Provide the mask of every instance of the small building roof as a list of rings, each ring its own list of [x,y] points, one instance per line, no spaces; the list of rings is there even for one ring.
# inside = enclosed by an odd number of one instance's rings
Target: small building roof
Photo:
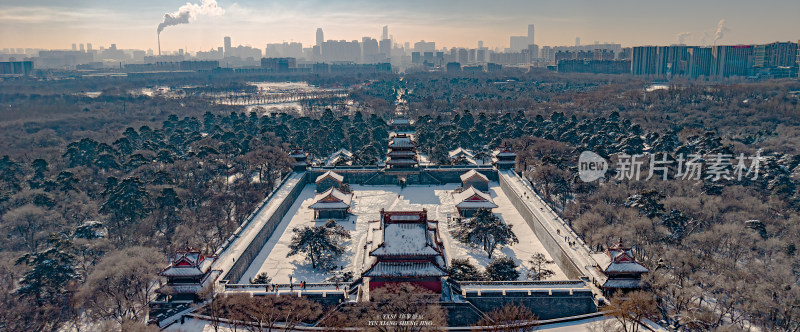
[[[178,251],[173,258],[172,263],[158,274],[165,277],[198,277],[204,275],[210,269],[215,257],[207,257],[201,254],[198,250],[186,247],[186,250]]]
[[[499,158],[502,157],[516,157],[516,155],[510,147],[503,145],[505,146],[501,146],[498,150],[494,151],[494,155]]]
[[[458,202],[455,207],[462,209],[474,209],[485,208],[490,209],[498,207],[493,201],[490,195],[474,188],[470,187],[460,193],[454,194],[454,198],[455,202]]]
[[[460,178],[462,183],[466,182],[474,178],[480,179],[482,181],[488,183],[489,179],[484,174],[480,173],[473,169],[461,175]]]
[[[416,147],[409,136],[400,134],[392,138],[389,144],[390,149],[391,148],[409,148]]]
[[[407,126],[411,124],[410,119],[402,117],[396,117],[398,118],[393,118],[391,121],[391,125],[400,126]]]
[[[289,156],[293,158],[298,158],[307,157],[307,154],[301,149],[294,149],[290,152]]]
[[[597,255],[593,255],[603,272],[612,274],[625,273],[646,273],[650,270],[636,262],[634,255],[631,248],[622,246],[622,242],[608,248],[605,254]]]
[[[322,193],[315,195],[314,202],[309,208],[317,210],[330,209],[346,209],[350,207],[352,199],[352,194],[346,194],[342,192],[334,187],[332,187]]]
[[[376,256],[433,256],[440,254],[432,247],[428,237],[426,223],[389,223],[384,225],[383,234],[383,243],[369,254]],[[405,217],[403,216],[394,216],[397,217]]]
[[[369,277],[440,277],[448,274],[440,267],[430,262],[395,262],[379,261],[362,275]]]
[[[603,288],[626,289],[635,289],[641,287],[641,281],[638,279],[608,279],[602,286]]]
[[[343,182],[343,176],[332,171],[328,171],[323,174],[317,177],[315,181],[315,183],[319,183],[320,182],[326,178],[330,178],[335,180],[336,182],[341,183]]]
[[[473,158],[474,154],[470,151],[460,147],[448,152],[448,156],[452,159],[462,155],[469,158]]]
[[[335,152],[330,155],[326,162],[326,166],[333,166],[339,159],[343,158],[352,159],[353,155],[349,150],[342,148]]]

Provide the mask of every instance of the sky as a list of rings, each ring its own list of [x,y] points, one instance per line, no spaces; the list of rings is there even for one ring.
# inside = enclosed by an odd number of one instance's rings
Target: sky
[[[573,45],[579,36],[582,44],[613,42],[628,46],[673,44],[678,42],[678,35],[682,35],[685,43],[692,45],[711,45],[723,19],[722,37],[716,44],[751,44],[800,40],[800,0],[664,0],[660,1],[638,0],[547,0],[310,0],[281,1],[271,0],[216,0],[219,9],[197,12],[188,23],[165,27],[161,35],[162,50],[173,51],[182,48],[189,51],[208,50],[222,45],[223,36],[231,36],[234,45],[247,45],[263,49],[267,43],[301,41],[305,46],[314,44],[316,28],[322,27],[326,39],[359,40],[365,36],[379,38],[385,24],[396,42],[436,41],[436,47],[475,47],[480,39],[489,48],[509,48],[509,35],[526,35],[528,24],[535,24],[535,44],[552,46]],[[0,5],[0,47],[62,49],[70,49],[72,44],[92,43],[95,49],[115,43],[121,49],[157,49],[157,28],[166,13],[176,13],[187,0],[1,0]],[[198,6],[215,0],[188,0]]]

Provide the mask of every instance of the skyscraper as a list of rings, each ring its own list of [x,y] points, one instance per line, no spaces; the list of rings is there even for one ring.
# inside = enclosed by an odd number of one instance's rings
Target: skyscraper
[[[232,48],[231,41],[231,37],[227,36],[225,36],[224,39],[224,57],[228,57],[232,55],[231,52],[231,46]]]
[[[381,40],[389,39],[388,28],[388,26],[383,26],[382,31],[382,35]]]
[[[324,37],[322,28],[317,28],[316,33],[316,46],[321,46],[324,41]]]
[[[527,45],[533,45],[535,44],[534,35],[534,24],[529,24],[528,27],[528,34],[529,44]]]

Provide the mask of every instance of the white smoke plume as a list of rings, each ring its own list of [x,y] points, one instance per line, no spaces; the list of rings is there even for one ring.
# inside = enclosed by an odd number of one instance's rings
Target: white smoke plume
[[[164,21],[158,25],[158,32],[159,34],[167,27],[182,24],[186,24],[194,20],[197,16],[202,15],[216,16],[223,15],[226,11],[218,5],[216,0],[201,0],[199,4],[193,3],[187,3],[179,8],[177,12],[164,14]]]
[[[726,33],[730,32],[730,29],[725,26],[726,22],[727,21],[723,19],[718,22],[717,29],[714,36],[714,43],[716,46],[716,42],[722,39]]]
[[[676,35],[678,43],[679,44],[685,44],[686,38],[692,35],[691,34],[690,32],[682,32],[684,33],[679,33]]]

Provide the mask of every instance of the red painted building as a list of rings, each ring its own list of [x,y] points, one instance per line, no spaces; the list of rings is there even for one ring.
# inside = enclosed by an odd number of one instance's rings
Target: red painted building
[[[172,260],[171,264],[160,272],[159,275],[167,278],[167,284],[156,291],[162,294],[171,296],[176,300],[193,300],[197,298],[197,294],[210,286],[218,276],[219,271],[211,269],[212,263],[216,260],[217,256],[205,256],[199,250],[192,248],[187,245],[184,249],[177,251]]]
[[[604,259],[598,261],[603,272],[608,278],[602,286],[604,294],[608,296],[618,291],[625,291],[642,288],[641,275],[650,271],[647,268],[636,262],[635,257],[631,248],[623,246],[621,241],[619,243],[608,248],[605,254],[600,257]]]
[[[407,282],[438,293],[441,293],[442,277],[447,275],[447,269],[443,246],[438,233],[438,221],[427,220],[427,211],[387,211],[381,210],[381,217],[378,228],[371,228],[368,236],[367,247],[369,254],[366,264],[367,268],[361,275],[369,285],[370,291],[388,285]]]

